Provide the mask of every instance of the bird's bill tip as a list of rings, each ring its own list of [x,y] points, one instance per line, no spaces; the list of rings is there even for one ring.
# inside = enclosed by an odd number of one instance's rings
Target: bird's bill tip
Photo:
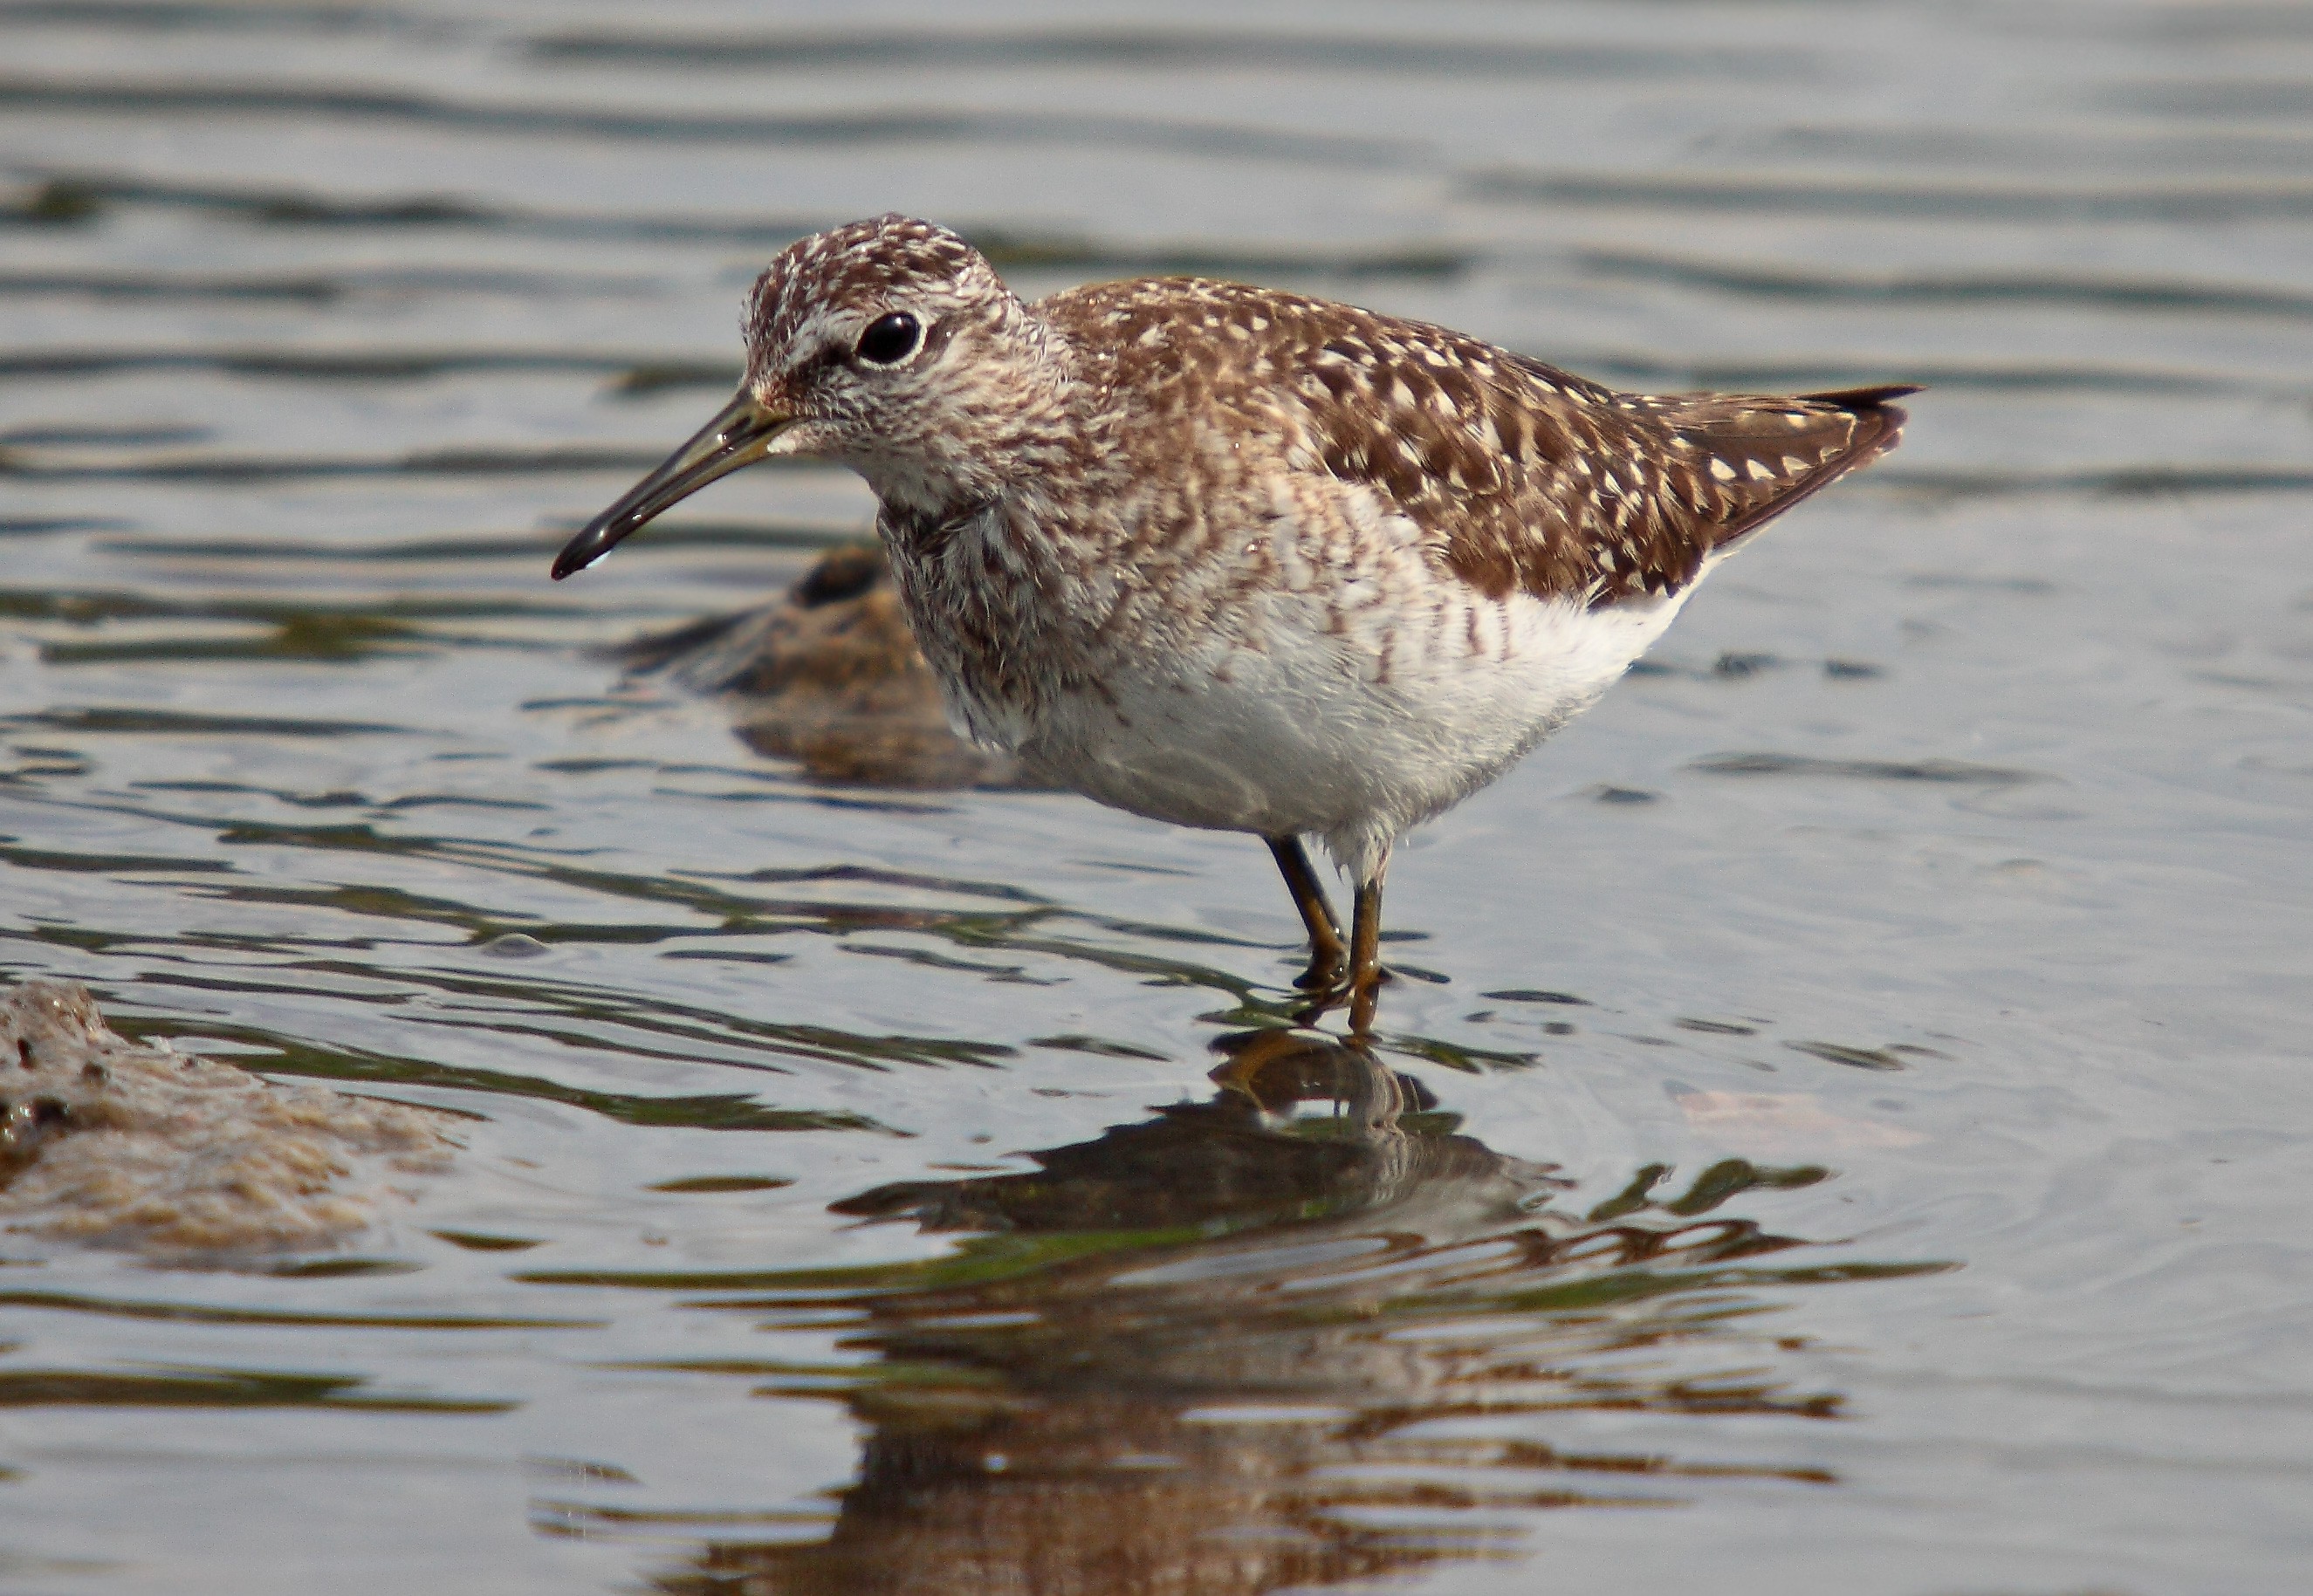
[[[551,576],[558,581],[596,562],[626,537],[669,508],[718,478],[767,456],[773,441],[794,418],[768,408],[751,392],[743,389],[716,418],[607,509],[594,518],[563,547],[552,563]]]

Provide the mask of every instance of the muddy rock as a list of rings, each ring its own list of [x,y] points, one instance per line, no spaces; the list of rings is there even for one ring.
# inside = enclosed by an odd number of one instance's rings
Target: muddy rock
[[[444,1169],[453,1150],[448,1115],[307,1085],[277,1085],[235,1065],[125,1039],[105,1027],[91,994],[76,984],[35,979],[0,993],[0,1232],[116,1246],[166,1262],[317,1249],[343,1242],[375,1224],[386,1205],[405,1200],[394,1180]]]
[[[618,655],[634,673],[662,672],[691,690],[726,697],[737,710],[736,733],[760,753],[798,760],[811,776],[822,780],[919,788],[1002,787],[1026,785],[1010,757],[974,747],[949,731],[935,679],[912,638],[880,548],[861,544],[831,550],[778,603],[642,638],[620,650]]]

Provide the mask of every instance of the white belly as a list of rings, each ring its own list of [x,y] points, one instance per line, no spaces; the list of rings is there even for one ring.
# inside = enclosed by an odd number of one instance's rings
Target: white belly
[[[997,512],[959,528],[935,556],[893,553],[903,596],[961,732],[1016,751],[1032,774],[1116,807],[1174,823],[1276,836],[1315,835],[1358,880],[1370,876],[1398,834],[1473,793],[1599,696],[1662,634],[1692,590],[1591,609],[1576,599],[1487,598],[1446,569],[1412,521],[1389,512],[1369,490],[1308,478],[1277,479],[1262,514],[1240,504],[1234,521],[1253,533],[1242,542],[1034,565],[1041,537],[1033,516],[1007,522]]]
[[[1394,837],[1483,785],[1607,688],[1669,624],[1685,594],[1598,609],[1517,594],[1496,602],[1441,583],[1420,604],[1395,605],[1342,632],[1330,631],[1288,594],[1258,627],[1118,659],[1102,674],[1106,694],[1065,693],[1041,715],[1016,750],[1038,774],[1114,806],[1174,823],[1275,836],[1318,834],[1345,867],[1361,875],[1377,865]]]

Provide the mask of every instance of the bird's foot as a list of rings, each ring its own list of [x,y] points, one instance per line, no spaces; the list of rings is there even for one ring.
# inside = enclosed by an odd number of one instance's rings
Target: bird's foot
[[[1338,966],[1322,975],[1315,968],[1295,982],[1309,994],[1310,1002],[1294,1013],[1296,1025],[1310,1025],[1325,1013],[1346,1006],[1350,1010],[1350,1034],[1361,1038],[1369,1032],[1377,1004],[1379,986],[1396,978],[1378,965],[1355,974]]]
[[[1387,973],[1376,965],[1362,972],[1351,981],[1349,991],[1350,1029],[1353,1036],[1363,1037],[1370,1032],[1376,1007],[1379,985],[1388,978]]]
[[[1321,949],[1314,952],[1309,966],[1294,982],[1295,987],[1312,995],[1328,994],[1341,987],[1345,982],[1348,973],[1346,952],[1341,949],[1329,951]]]

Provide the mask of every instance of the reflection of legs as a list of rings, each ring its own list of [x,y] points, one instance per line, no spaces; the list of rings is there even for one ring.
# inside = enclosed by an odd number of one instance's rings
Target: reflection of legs
[[[1369,1030],[1376,1004],[1377,987],[1385,974],[1377,962],[1383,873],[1386,861],[1371,878],[1357,886],[1354,897],[1349,978],[1350,1004],[1350,1019],[1351,1032],[1361,1035]]]
[[[1227,1057],[1209,1076],[1223,1091],[1216,1107],[1244,1109],[1255,1115],[1290,1115],[1295,1104],[1330,1101],[1335,1109],[1335,1133],[1344,1141],[1372,1143],[1384,1136],[1401,1135],[1396,1124],[1401,1115],[1435,1108],[1438,1101],[1416,1078],[1392,1071],[1378,1061],[1368,1037],[1336,1037],[1298,1026],[1250,1030],[1220,1039],[1215,1046]]]
[[[1343,943],[1339,925],[1298,837],[1268,837],[1266,840],[1306,927],[1311,948],[1310,967],[1295,983],[1306,990],[1329,990],[1341,982],[1348,964],[1348,951]]]

